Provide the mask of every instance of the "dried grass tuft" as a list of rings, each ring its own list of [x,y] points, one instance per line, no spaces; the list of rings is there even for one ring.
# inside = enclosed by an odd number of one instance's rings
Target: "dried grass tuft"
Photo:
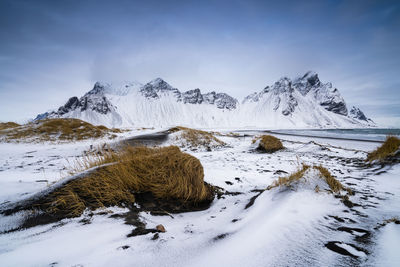
[[[333,192],[338,193],[342,190],[345,190],[345,187],[335,178],[332,175],[327,168],[326,168],[321,165],[317,166],[313,166],[314,169],[318,170],[327,183],[330,188]]]
[[[257,149],[264,152],[268,153],[272,153],[282,149],[284,148],[281,141],[277,138],[273,136],[269,135],[264,135],[258,138],[260,139],[259,145]],[[255,143],[254,139],[253,138],[253,143]]]
[[[158,199],[177,199],[183,202],[189,201],[196,203],[213,199],[214,194],[211,186],[204,183],[204,173],[202,165],[198,159],[188,154],[181,152],[177,146],[157,148],[137,147],[127,147],[117,152],[106,152],[103,157],[86,163],[86,166],[100,166],[99,168],[82,178],[69,182],[49,195],[39,208],[59,217],[73,217],[81,215],[86,208],[93,209],[101,207],[127,204],[135,202],[134,193],[150,192]],[[105,164],[110,162],[114,164]]]
[[[400,224],[400,221],[399,217],[392,217],[392,218],[384,220],[384,223],[387,224],[391,223]]]
[[[317,166],[310,166],[302,163],[302,167],[293,173],[286,177],[280,177],[276,180],[269,186],[268,185],[267,190],[277,187],[285,186],[289,186],[293,183],[299,181],[302,177],[303,179],[305,172],[311,168],[318,170],[320,174],[320,178],[325,180],[332,192],[338,193],[342,190],[347,190],[351,195],[351,190],[344,187],[337,179],[333,177],[329,170],[321,165]],[[315,187],[315,192],[320,192],[320,188]]]
[[[304,174],[310,167],[309,165],[303,164],[302,163],[302,167],[298,169],[298,170],[286,177],[280,177],[276,180],[269,186],[268,185],[267,190],[269,190],[275,187],[288,186],[290,186],[293,182],[298,181],[302,178],[303,178]]]
[[[20,125],[14,122],[7,122],[3,123],[0,123],[0,130],[3,130],[13,128],[20,126]]]
[[[377,160],[381,161],[384,160],[389,157],[394,155],[399,149],[400,145],[400,140],[398,137],[394,136],[387,136],[386,140],[385,141],[380,147],[368,154],[368,155],[366,160],[370,162]]]

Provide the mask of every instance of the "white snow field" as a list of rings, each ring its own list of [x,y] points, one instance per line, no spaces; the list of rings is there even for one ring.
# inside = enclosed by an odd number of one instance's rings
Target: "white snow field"
[[[156,240],[153,233],[130,237],[126,237],[135,227],[125,223],[124,218],[113,218],[109,215],[125,214],[129,209],[117,207],[97,210],[93,217],[86,213],[80,217],[21,230],[6,232],[21,223],[23,213],[10,216],[0,215],[0,266],[241,266],[400,266],[398,250],[400,243],[400,225],[392,223],[378,227],[384,220],[400,216],[400,165],[366,167],[362,164],[368,152],[377,147],[380,143],[278,135],[286,149],[270,154],[256,152],[251,142],[257,131],[240,131],[239,137],[217,136],[229,145],[213,151],[185,151],[199,158],[204,167],[205,181],[231,192],[215,199],[209,209],[201,211],[158,216],[145,212],[139,214],[148,229],[160,224],[166,227],[166,233],[160,233]],[[44,190],[63,177],[66,168],[92,146],[100,145],[106,140],[98,140],[63,144],[0,144],[0,208]],[[315,184],[320,183],[313,171],[306,174],[307,181],[301,182],[291,189],[279,187],[264,191],[274,180],[298,169],[301,163],[325,166],[344,185],[352,189],[355,194],[349,197],[354,206],[348,206],[329,192],[314,192]],[[130,136],[154,132],[156,130],[138,132],[129,132]],[[174,141],[170,139],[161,145],[167,145]]]

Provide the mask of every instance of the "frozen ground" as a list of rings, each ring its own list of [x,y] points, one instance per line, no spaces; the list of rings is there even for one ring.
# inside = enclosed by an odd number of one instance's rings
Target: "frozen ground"
[[[232,193],[215,200],[210,208],[204,211],[175,214],[171,216],[154,216],[144,212],[139,215],[149,229],[163,223],[167,231],[155,239],[154,234],[126,237],[134,228],[117,216],[109,216],[128,212],[122,208],[112,208],[96,211],[94,217],[86,214],[79,218],[64,220],[60,222],[9,233],[3,233],[17,224],[19,217],[0,217],[0,266],[218,266],[400,266],[400,260],[397,252],[400,245],[400,226],[392,223],[382,227],[377,227],[386,219],[400,216],[400,166],[380,168],[375,167],[365,168],[362,163],[367,151],[374,149],[379,143],[361,142],[290,136],[277,136],[284,140],[285,150],[271,154],[261,154],[254,151],[251,142],[254,131],[242,137],[220,137],[230,146],[211,152],[188,152],[200,159],[204,167],[206,181]],[[0,203],[4,205],[29,196],[48,187],[51,183],[60,179],[68,165],[90,148],[90,141],[72,144],[0,144]],[[260,193],[277,178],[296,170],[301,163],[324,165],[345,185],[351,188],[356,194],[349,199],[356,205],[349,208],[331,194],[323,192],[317,193],[309,185],[300,186],[295,190],[274,189]],[[92,145],[101,145],[104,139]]]

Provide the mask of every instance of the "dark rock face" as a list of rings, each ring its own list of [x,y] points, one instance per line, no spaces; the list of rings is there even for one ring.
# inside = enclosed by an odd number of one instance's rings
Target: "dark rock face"
[[[292,114],[295,110],[298,105],[298,102],[294,95],[295,91],[291,80],[287,77],[283,77],[271,86],[267,86],[260,92],[251,94],[244,99],[242,103],[253,102],[257,102],[266,95],[268,95],[272,98],[271,100],[272,110],[277,111],[280,107],[281,112],[284,116],[288,116]]]
[[[62,106],[58,109],[57,113],[61,115],[65,114],[72,110],[75,110],[80,104],[80,103],[79,99],[75,96],[73,97],[71,97],[64,106]]]
[[[204,103],[216,105],[220,109],[236,109],[238,101],[234,98],[224,93],[220,93],[212,92],[206,94],[202,94],[200,89],[195,89],[191,90],[181,93],[178,89],[174,88],[163,80],[158,78],[144,85],[140,90],[143,96],[147,98],[158,99],[162,94],[171,93],[176,98],[178,102],[181,101],[185,104],[200,104]]]
[[[197,104],[201,104],[203,101],[203,96],[201,93],[200,89],[193,89],[195,90],[190,90],[183,93],[182,94],[182,98],[184,103]]]
[[[235,109],[237,106],[238,101],[234,98],[225,93],[217,93],[216,96],[215,103],[216,103],[218,108],[223,109],[227,109],[232,110],[230,109]]]
[[[275,95],[277,96],[275,103],[274,110],[277,110],[280,106],[282,107],[282,111],[281,111],[284,116],[287,116],[293,113],[298,103],[296,99],[293,95],[294,91],[294,88],[292,87],[292,83],[290,79],[286,77],[282,78],[274,84],[272,88],[267,87],[262,91],[267,92],[271,92]]]
[[[204,101],[209,104],[215,104],[216,96],[216,94],[214,90],[213,92],[207,93],[203,95]]]
[[[347,107],[344,100],[337,89],[332,87],[331,83],[324,84],[320,81],[317,73],[309,71],[305,75],[300,78],[295,79],[293,84],[294,88],[300,92],[304,97],[310,93],[317,102],[323,107],[327,110],[337,114],[347,116],[348,112]]]
[[[45,113],[38,114],[34,120],[37,121],[35,120],[40,120],[48,118],[50,114],[49,112],[45,112]]]
[[[269,87],[270,86],[265,87],[261,92],[251,94],[244,99],[243,103],[250,102],[257,102],[266,94],[272,94],[275,96],[272,102],[274,111],[281,107],[283,115],[288,116],[294,112],[298,103],[299,97],[303,96],[304,97],[310,98],[325,109],[331,112],[342,115],[347,116],[348,112],[346,104],[343,98],[337,89],[332,87],[332,83],[322,83],[319,78],[317,73],[309,71],[301,77],[292,80],[286,77],[281,78],[279,81],[275,82],[273,86]],[[301,96],[296,96],[296,92],[300,92]]]
[[[348,114],[347,108],[345,103],[340,101],[338,102],[335,101],[331,99],[330,100],[323,102],[320,103],[320,105],[324,107],[326,110],[342,115],[347,116]]]
[[[105,86],[100,83],[101,82],[96,82],[92,90],[91,90],[85,95],[93,95],[104,94],[105,90]]]
[[[79,102],[79,106],[81,111],[91,110],[97,112],[101,114],[106,114],[111,111],[112,105],[107,99],[105,96],[100,96],[96,95],[96,97],[91,97],[94,95],[86,95],[81,98]]]
[[[368,119],[362,111],[358,108],[354,106],[353,106],[349,113],[350,117],[351,117],[355,119],[366,121],[368,121],[371,119]]]
[[[57,111],[47,112],[39,115],[34,119],[36,120],[59,117],[68,113],[72,111],[77,110],[84,111],[89,110],[97,112],[101,114],[107,114],[112,111],[114,107],[104,95],[104,87],[100,83],[96,82],[93,89],[87,93],[79,99],[75,96],[70,98],[65,105],[59,107]]]
[[[293,87],[300,92],[303,96],[307,95],[309,91],[310,91],[314,88],[318,88],[322,85],[319,79],[318,74],[310,71],[304,75],[300,78],[294,80]]]
[[[290,115],[293,111],[294,113],[295,108],[298,104],[297,100],[294,98],[292,94],[291,94],[289,95],[288,96],[288,100],[286,108],[282,110],[282,114],[286,116]]]
[[[214,104],[220,109],[227,109],[229,110],[236,109],[238,102],[236,99],[224,93],[217,93],[213,91],[213,92],[208,93],[203,95],[204,101],[205,102],[209,104]]]

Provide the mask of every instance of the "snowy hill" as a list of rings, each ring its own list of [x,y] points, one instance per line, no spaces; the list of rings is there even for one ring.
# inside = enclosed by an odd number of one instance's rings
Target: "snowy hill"
[[[360,109],[353,107],[349,112],[345,102],[337,89],[332,87],[331,83],[322,83],[316,73],[308,72],[303,76],[292,80],[286,77],[263,89],[248,96],[240,103],[234,98],[227,94],[214,92],[202,93],[199,88],[183,92],[169,84],[160,78],[155,79],[143,85],[137,82],[132,82],[119,85],[96,82],[93,89],[80,98],[73,96],[66,103],[57,110],[37,115],[36,119],[51,118],[78,118],[94,124],[101,124],[110,127],[161,127],[179,125],[195,127],[248,127],[289,128],[350,128],[370,126],[374,126],[373,121],[367,118]]]

